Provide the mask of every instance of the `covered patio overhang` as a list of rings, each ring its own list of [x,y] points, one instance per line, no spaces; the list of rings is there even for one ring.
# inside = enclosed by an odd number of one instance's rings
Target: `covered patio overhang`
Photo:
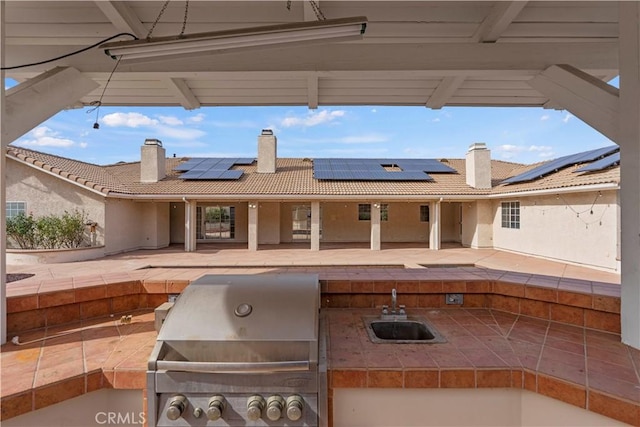
[[[307,105],[310,109],[323,105],[419,105],[435,109],[447,106],[529,106],[566,109],[620,145],[622,154],[622,341],[640,349],[640,2],[577,1],[561,2],[491,1],[485,2],[377,1],[217,1],[189,3],[187,33],[238,28],[330,18],[366,16],[369,24],[363,40],[337,43],[212,54],[137,64],[118,63],[95,47],[73,56],[61,56],[123,32],[139,38],[179,34],[187,2],[170,2],[161,19],[157,19],[165,1],[6,1],[0,3],[0,60],[4,76],[17,80],[19,85],[0,94],[0,120],[2,148],[62,109],[89,105],[100,99],[102,105],[127,106],[181,106],[190,110],[204,106]],[[5,277],[0,274],[2,317],[6,317]],[[2,155],[0,205],[5,205],[4,159]],[[1,270],[6,271],[5,244],[0,247]],[[620,90],[605,83],[619,74]],[[0,231],[5,232],[5,212],[0,209]],[[50,62],[22,67],[52,58],[60,58]],[[3,325],[1,341],[6,342],[6,330]]]

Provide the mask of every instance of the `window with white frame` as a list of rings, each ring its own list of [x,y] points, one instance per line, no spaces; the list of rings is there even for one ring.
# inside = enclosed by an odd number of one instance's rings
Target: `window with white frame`
[[[520,229],[520,203],[517,201],[513,202],[501,202],[501,210],[502,228]]]
[[[19,214],[25,214],[26,216],[26,202],[7,202],[6,205],[6,217],[7,219],[12,218],[18,215]]]

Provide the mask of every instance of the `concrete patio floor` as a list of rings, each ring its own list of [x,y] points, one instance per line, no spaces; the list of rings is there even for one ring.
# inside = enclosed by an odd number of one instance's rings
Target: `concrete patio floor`
[[[384,244],[380,251],[371,251],[367,244],[357,245],[322,245],[320,251],[310,251],[307,244],[297,244],[260,246],[259,251],[249,251],[244,244],[199,244],[197,252],[185,252],[181,244],[158,250],[139,250],[88,261],[55,264],[7,265],[7,273],[22,273],[35,274],[30,278],[10,283],[9,287],[47,280],[114,273],[130,272],[148,267],[155,267],[161,275],[173,276],[180,271],[196,269],[204,273],[238,272],[243,269],[263,269],[287,267],[335,268],[346,267],[374,267],[378,266],[416,268],[435,266],[473,265],[486,268],[515,272],[620,284],[620,277],[618,273],[496,250],[463,248],[458,245],[444,245],[443,249],[437,250],[405,244]]]

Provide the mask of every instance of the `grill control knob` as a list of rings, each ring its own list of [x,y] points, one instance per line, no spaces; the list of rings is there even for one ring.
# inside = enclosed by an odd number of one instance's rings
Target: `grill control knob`
[[[253,395],[248,399],[247,406],[247,415],[250,420],[255,421],[261,418],[263,409],[265,408],[265,401],[263,397],[259,395]]]
[[[298,421],[302,416],[302,412],[304,405],[304,401],[302,397],[298,395],[292,395],[287,398],[286,403],[286,410],[287,418],[292,421]]]
[[[169,407],[166,412],[167,418],[171,420],[176,420],[181,417],[181,416],[187,407],[188,403],[186,397],[182,395],[176,395],[171,398],[169,402]]]
[[[209,401],[207,412],[207,418],[212,421],[220,419],[224,410],[226,405],[226,401],[224,397],[220,395],[216,395],[211,397]]]
[[[266,414],[268,419],[272,421],[276,421],[280,419],[285,405],[285,401],[280,395],[274,395],[269,397],[267,401],[267,405]]]

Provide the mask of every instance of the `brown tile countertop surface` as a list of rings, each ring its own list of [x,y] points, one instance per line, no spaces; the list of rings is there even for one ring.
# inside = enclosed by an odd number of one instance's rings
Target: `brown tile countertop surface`
[[[392,388],[466,388],[499,387],[525,388],[633,425],[640,425],[640,352],[621,343],[619,335],[551,321],[516,315],[489,309],[412,309],[408,314],[423,317],[445,337],[448,342],[437,344],[373,344],[368,337],[362,316],[379,315],[378,310],[324,309],[328,331],[328,356],[331,388],[387,387]]]
[[[1,415],[3,420],[103,388],[132,389],[144,389],[146,382],[145,376],[147,361],[155,343],[157,334],[154,328],[154,312],[147,310],[132,313],[131,323],[122,324],[119,317],[110,317],[88,320],[72,324],[25,333],[19,336],[20,345],[9,342],[1,347],[1,394],[2,400]]]

